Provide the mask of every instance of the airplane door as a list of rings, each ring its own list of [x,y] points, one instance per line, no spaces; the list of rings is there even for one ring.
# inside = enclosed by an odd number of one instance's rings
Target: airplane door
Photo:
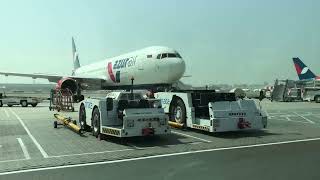
[[[155,71],[157,72],[158,76],[159,83],[166,82],[168,81],[168,76],[170,68],[167,65],[167,60],[165,56],[166,55],[168,54],[162,54],[162,58],[160,59],[156,59],[156,64]]]
[[[143,61],[142,60],[138,60],[138,71],[143,71],[144,69],[143,65]]]

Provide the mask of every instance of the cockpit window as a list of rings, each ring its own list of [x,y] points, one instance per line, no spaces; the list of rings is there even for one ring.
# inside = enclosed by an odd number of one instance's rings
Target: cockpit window
[[[157,57],[157,59],[172,58],[181,58],[181,57],[179,53],[161,53],[163,54],[158,54]]]
[[[168,53],[168,57],[170,58],[174,58],[178,56],[177,55],[173,53]]]
[[[147,58],[152,58],[152,55],[147,55]]]

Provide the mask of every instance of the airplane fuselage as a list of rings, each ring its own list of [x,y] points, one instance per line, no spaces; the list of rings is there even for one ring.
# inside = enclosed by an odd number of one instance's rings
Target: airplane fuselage
[[[131,79],[134,78],[134,85],[148,85],[167,84],[171,84],[179,80],[183,75],[185,71],[185,62],[178,53],[178,52],[171,48],[165,47],[155,46],[157,47],[150,47],[104,60],[99,62],[84,66],[82,66],[74,71],[74,75],[83,76],[94,78],[104,79],[105,81],[100,83],[102,87],[123,86],[131,85]]]

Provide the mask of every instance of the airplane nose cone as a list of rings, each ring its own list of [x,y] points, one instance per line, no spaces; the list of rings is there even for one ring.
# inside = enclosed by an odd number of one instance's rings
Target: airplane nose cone
[[[183,75],[185,71],[186,67],[185,62],[183,59],[175,59],[170,69],[171,79],[172,82],[178,81]]]

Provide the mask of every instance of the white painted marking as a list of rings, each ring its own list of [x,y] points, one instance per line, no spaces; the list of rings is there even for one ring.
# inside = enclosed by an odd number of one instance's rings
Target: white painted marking
[[[48,154],[46,153],[42,147],[34,137],[24,123],[20,117],[11,109],[9,109],[11,112],[19,121],[29,136],[39,150],[44,158],[48,158]]]
[[[313,124],[314,124],[316,123],[307,118],[298,114],[298,113],[295,112],[293,113],[300,117],[309,122]]]
[[[193,142],[189,144],[195,145],[203,143],[201,142]]]
[[[272,120],[283,121],[289,122],[287,121],[291,122],[295,122],[302,123],[311,124],[308,122],[302,121],[298,121],[290,119],[288,116],[283,117],[281,117],[286,119],[280,119],[273,116]],[[271,119],[270,117],[269,119]]]
[[[128,143],[126,144],[136,149],[140,149],[138,150],[144,149],[142,148],[130,143]]]
[[[202,150],[190,151],[174,153],[157,155],[148,156],[133,158],[116,160],[100,162],[89,163],[70,165],[66,165],[53,167],[49,167],[30,169],[22,170],[7,172],[0,173],[0,176],[3,175],[17,174],[21,173],[32,172],[48,170],[52,170],[59,169],[67,168],[80,167],[97,165],[110,164],[126,162],[142,160],[159,158],[164,157],[178,156],[181,155],[195,154],[207,152],[211,152],[229,150],[241,149],[259,147],[277,145],[289,144],[294,143],[305,142],[312,141],[316,141],[320,140],[320,138],[311,138],[309,139],[304,139],[298,140],[286,141],[270,143],[259,144],[251,145],[238,146],[221,148],[210,149]]]
[[[6,160],[0,161],[0,163],[4,163],[11,162],[24,161],[28,159],[15,159],[13,160]],[[1,174],[0,173],[0,175],[1,175]]]
[[[285,115],[289,115],[286,113],[267,113],[270,115],[276,116]]]
[[[9,118],[10,117],[9,114],[5,108],[4,111],[7,117]]]
[[[186,134],[174,131],[171,131],[172,133],[187,137],[193,138],[196,139],[209,143],[212,141],[201,138]]]
[[[288,117],[286,117],[287,121],[295,122],[304,123],[311,124],[309,122],[301,121],[299,121],[293,120]]]
[[[85,153],[73,154],[63,155],[51,156],[47,157],[50,158],[55,158],[66,157],[75,156],[90,155],[100,154],[109,153],[116,152],[131,151],[136,149],[123,149],[121,150],[106,151],[96,152]]]
[[[22,150],[25,157],[25,159],[31,159],[27,149],[23,142],[21,138],[17,138],[18,141],[20,145]]]

